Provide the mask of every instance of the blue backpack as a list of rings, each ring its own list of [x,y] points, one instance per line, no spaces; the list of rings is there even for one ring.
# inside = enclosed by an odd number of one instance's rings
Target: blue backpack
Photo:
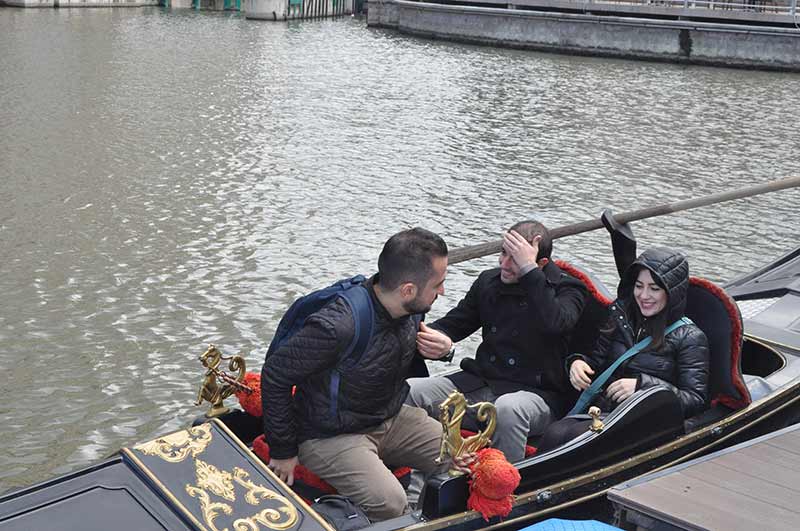
[[[342,356],[342,360],[353,360],[346,366],[351,367],[359,360],[371,338],[374,318],[374,311],[372,301],[367,289],[363,285],[366,279],[363,275],[357,275],[351,278],[341,280],[325,288],[310,293],[297,299],[289,308],[279,323],[266,355],[267,359],[276,350],[285,343],[303,327],[308,317],[320,310],[330,302],[337,297],[342,297],[350,307],[354,319],[355,327],[353,339]]]

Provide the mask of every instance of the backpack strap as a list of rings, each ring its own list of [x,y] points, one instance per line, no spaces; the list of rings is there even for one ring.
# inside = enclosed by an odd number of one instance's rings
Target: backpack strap
[[[340,295],[350,307],[354,322],[354,332],[352,340],[340,357],[338,362],[331,372],[330,385],[330,415],[334,417],[338,408],[338,394],[342,372],[355,367],[360,361],[366,351],[373,334],[374,322],[374,307],[372,299],[366,287],[361,283],[343,291]],[[424,318],[424,314],[413,314],[412,318],[417,329]]]
[[[584,413],[587,407],[600,392],[612,375],[620,365],[637,354],[649,345],[652,341],[652,337],[648,336],[630,348],[618,358],[604,371],[595,379],[589,387],[582,392],[577,402],[567,415],[568,416]],[[665,329],[665,336],[680,327],[685,325],[694,324],[688,317],[683,317]]]
[[[354,330],[353,337],[347,348],[341,355],[337,364],[331,372],[330,385],[330,415],[335,417],[338,407],[338,395],[341,376],[342,371],[347,370],[357,365],[366,350],[372,336],[374,320],[374,309],[371,297],[366,287],[361,284],[342,291],[340,295],[350,308],[354,323]]]
[[[349,306],[354,320],[354,337],[341,357],[338,365],[346,369],[355,366],[360,360],[372,336],[374,319],[374,309],[371,297],[367,289],[362,284],[343,291],[340,295]]]

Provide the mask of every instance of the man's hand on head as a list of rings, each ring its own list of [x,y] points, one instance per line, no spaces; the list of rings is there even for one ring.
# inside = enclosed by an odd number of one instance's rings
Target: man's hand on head
[[[445,334],[437,330],[430,328],[422,321],[418,332],[416,344],[418,350],[423,357],[430,359],[439,359],[447,355],[450,351],[453,345],[452,340]]]
[[[530,266],[537,266],[537,258],[539,250],[539,243],[541,240],[541,235],[536,235],[530,243],[518,233],[512,230],[508,230],[503,237],[503,249],[509,254],[520,269]]]

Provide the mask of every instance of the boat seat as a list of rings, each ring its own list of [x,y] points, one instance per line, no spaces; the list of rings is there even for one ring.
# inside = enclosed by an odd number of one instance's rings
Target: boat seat
[[[743,327],[741,315],[737,304],[722,288],[707,280],[691,276],[687,299],[686,315],[706,334],[709,343],[710,357],[710,390],[711,406],[723,405],[736,411],[747,406],[752,400],[742,374],[741,363],[743,340]]]
[[[762,377],[748,374],[744,374],[744,379],[751,397],[753,401],[757,400],[774,392],[779,386],[771,383]]]
[[[583,282],[590,294],[580,318],[571,335],[568,347],[568,353],[589,353],[594,347],[599,331],[608,319],[608,308],[613,301],[613,296],[603,284],[589,272],[571,263],[561,260],[555,260],[556,265],[569,275]]]

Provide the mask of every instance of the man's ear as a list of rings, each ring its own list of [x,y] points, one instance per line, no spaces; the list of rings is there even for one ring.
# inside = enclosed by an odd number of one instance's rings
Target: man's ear
[[[418,291],[417,286],[411,282],[407,282],[400,285],[399,290],[401,297],[405,300],[413,300],[416,296]]]

